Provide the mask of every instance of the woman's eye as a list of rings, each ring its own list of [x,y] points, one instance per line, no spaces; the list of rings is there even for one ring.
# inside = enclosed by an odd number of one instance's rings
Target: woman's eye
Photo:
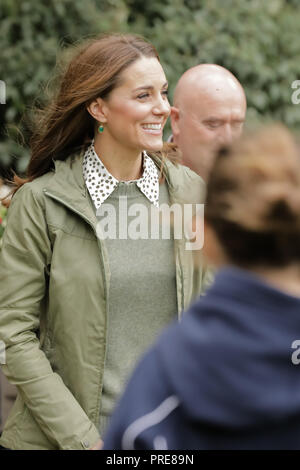
[[[140,99],[146,98],[150,95],[147,93],[145,93],[140,95],[139,94],[138,99]]]
[[[168,90],[166,90],[161,93],[167,97],[168,97]]]

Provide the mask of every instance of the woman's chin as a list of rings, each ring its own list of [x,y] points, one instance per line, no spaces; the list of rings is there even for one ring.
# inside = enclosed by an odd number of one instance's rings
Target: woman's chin
[[[145,146],[145,150],[151,151],[154,152],[161,151],[163,147],[163,141],[161,140],[160,142],[154,143],[147,143],[149,144]]]

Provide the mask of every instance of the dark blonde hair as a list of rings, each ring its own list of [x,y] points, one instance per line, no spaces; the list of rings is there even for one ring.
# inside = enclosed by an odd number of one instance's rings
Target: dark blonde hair
[[[79,150],[93,138],[95,122],[86,109],[91,102],[98,97],[105,99],[114,88],[120,84],[121,74],[126,68],[142,57],[159,58],[156,48],[140,36],[127,34],[106,34],[96,38],[84,41],[81,45],[74,47],[73,57],[67,65],[59,81],[59,87],[56,95],[43,110],[37,112],[34,129],[30,142],[31,152],[31,158],[27,170],[27,177],[24,179],[14,176],[15,191],[23,184],[32,180],[46,173],[54,167],[54,160],[64,160],[71,154]]]
[[[242,267],[259,266],[286,266],[290,264],[300,262],[300,160],[299,151],[293,138],[287,129],[279,125],[274,125],[243,137],[230,148],[220,150],[215,160],[208,182],[205,212],[205,219],[213,228],[226,254],[233,263]]]

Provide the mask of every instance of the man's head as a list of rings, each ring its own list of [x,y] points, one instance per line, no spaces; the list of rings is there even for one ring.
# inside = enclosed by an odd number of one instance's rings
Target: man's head
[[[220,66],[212,64],[202,64],[187,70],[180,79],[176,87],[174,95],[174,105],[171,111],[171,122],[174,141],[178,146],[183,155],[183,163],[199,174],[205,179],[212,163],[212,156],[215,149],[222,145],[229,144],[241,134],[246,112],[246,99],[244,91],[241,85],[234,75],[226,69]]]

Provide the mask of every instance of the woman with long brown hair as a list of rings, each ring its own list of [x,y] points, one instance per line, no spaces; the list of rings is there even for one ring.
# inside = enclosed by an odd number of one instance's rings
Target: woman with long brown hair
[[[159,331],[186,307],[201,287],[202,269],[194,267],[192,253],[185,248],[184,239],[145,236],[143,221],[131,220],[141,206],[146,216],[163,205],[200,203],[204,185],[198,176],[164,158],[162,152],[162,132],[170,111],[167,95],[167,81],[155,48],[139,36],[117,34],[104,36],[84,43],[69,62],[59,82],[58,91],[38,119],[31,141],[31,155],[26,179],[15,178],[16,190],[10,205],[0,261],[0,340],[5,343],[6,360],[3,370],[10,382],[17,386],[18,396],[1,438],[2,447],[14,449],[90,449],[100,447],[100,440],[115,403],[138,357],[152,343]]]

